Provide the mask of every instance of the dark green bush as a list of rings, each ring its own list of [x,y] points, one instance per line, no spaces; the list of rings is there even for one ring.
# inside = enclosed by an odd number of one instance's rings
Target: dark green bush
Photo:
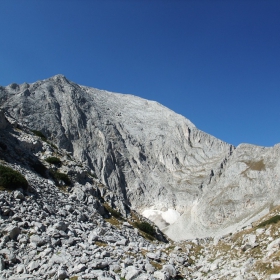
[[[16,89],[20,86],[19,85],[15,83],[11,83],[13,84],[10,84],[10,86],[12,89]]]
[[[45,159],[46,161],[47,162],[51,164],[60,165],[61,165],[61,160],[59,158],[55,157],[49,157]]]
[[[5,151],[6,149],[7,151],[7,145],[4,143],[0,142],[0,148]]]
[[[28,183],[24,176],[20,173],[18,171],[14,170],[11,168],[6,166],[0,165],[0,186],[1,186],[6,189],[10,190],[14,190],[18,188],[21,188],[26,190],[28,187]]]
[[[51,170],[50,172],[53,178],[55,179],[56,183],[59,183],[57,182],[61,180],[67,185],[71,185],[71,181],[67,174],[61,173],[57,171]]]
[[[39,160],[37,161],[31,162],[30,165],[34,170],[34,171],[40,175],[45,178],[47,178],[47,169]]]
[[[46,142],[53,148],[57,150],[58,148],[56,145],[51,142],[47,140]]]
[[[104,205],[105,208],[111,215],[112,216],[116,218],[121,218],[121,216],[122,216],[120,212],[112,208],[106,203]]]
[[[155,232],[155,231],[154,227],[147,222],[136,222],[135,225],[137,228],[146,233],[152,236],[154,236]]]
[[[40,131],[35,130],[31,130],[36,136],[40,137],[43,141],[47,141],[47,137]]]
[[[280,215],[277,215],[259,224],[258,227],[266,227],[264,226],[272,224],[274,223],[275,224],[280,221]]]

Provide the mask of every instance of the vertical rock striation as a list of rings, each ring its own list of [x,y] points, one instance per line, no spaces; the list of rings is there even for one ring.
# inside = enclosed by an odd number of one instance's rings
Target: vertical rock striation
[[[172,239],[181,239],[225,232],[232,224],[232,220],[236,224],[267,206],[269,200],[275,201],[273,194],[275,188],[280,186],[274,181],[279,171],[279,161],[273,157],[275,153],[279,156],[279,147],[271,148],[263,148],[250,145],[242,145],[237,148],[199,130],[188,120],[156,102],[143,99],[130,95],[119,94],[78,85],[68,80],[62,74],[31,84],[13,84],[0,89],[1,106],[7,110],[11,116],[33,129],[41,131],[59,147],[72,153],[75,158],[87,164],[110,190],[110,204],[124,211],[126,204],[155,221]],[[264,186],[269,187],[270,191],[264,190]]]

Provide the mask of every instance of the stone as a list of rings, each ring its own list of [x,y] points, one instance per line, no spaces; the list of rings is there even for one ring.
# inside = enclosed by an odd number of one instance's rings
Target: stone
[[[118,240],[116,243],[116,245],[120,245],[125,246],[127,245],[128,241],[127,239],[121,239],[122,240]]]
[[[63,280],[69,277],[69,276],[65,268],[59,268],[57,274],[58,279],[59,279]]]
[[[158,260],[160,259],[159,255],[155,253],[147,253],[146,255],[149,259]]]
[[[17,190],[15,191],[14,192],[14,198],[17,199],[24,200],[25,197],[24,196],[22,192],[18,190]]]
[[[5,268],[5,263],[3,258],[2,257],[1,255],[0,257],[0,271],[3,271]]]
[[[53,228],[58,230],[65,231],[66,231],[67,227],[67,224],[62,221],[60,221],[56,223],[53,225]]]
[[[40,264],[38,261],[31,261],[27,267],[28,271],[31,272],[39,268]]]
[[[150,273],[153,273],[155,270],[154,266],[149,263],[148,262],[145,266],[145,270]]]
[[[136,275],[137,277],[140,273],[140,271],[136,268],[134,266],[130,266],[126,268],[125,279],[127,280],[131,280],[136,278]]]
[[[176,271],[175,267],[173,265],[167,264],[168,265],[163,265],[163,269],[162,270],[168,273],[170,277],[176,277],[177,274]]]
[[[88,239],[88,241],[91,245],[94,241],[98,240],[98,237],[96,233],[95,232],[91,232],[93,233],[90,233]]]
[[[161,271],[155,271],[153,275],[156,279],[164,280],[168,280],[171,278],[165,273],[167,272]]]
[[[19,264],[17,267],[17,273],[19,274],[27,272],[26,271],[25,266],[23,264]]]
[[[35,243],[37,247],[38,246],[41,246],[47,243],[46,240],[41,237],[41,236],[35,234],[31,236],[30,237],[30,241],[31,243]]]
[[[16,226],[11,225],[9,226],[4,230],[8,233],[6,234],[11,238],[9,239],[13,239],[15,240],[20,233],[20,229]]]
[[[79,265],[75,265],[72,270],[72,274],[79,273],[86,270],[87,268],[87,266],[83,264],[77,264]]]

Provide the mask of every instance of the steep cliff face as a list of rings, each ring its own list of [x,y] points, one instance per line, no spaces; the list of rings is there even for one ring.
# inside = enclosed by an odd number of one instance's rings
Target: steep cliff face
[[[48,79],[31,84],[13,85],[0,88],[1,105],[14,117],[30,127],[41,131],[60,147],[70,151],[76,159],[85,162],[110,189],[112,204],[125,211],[124,204],[128,204],[154,221],[163,228],[170,237],[177,239],[216,234],[232,223],[259,211],[271,198],[274,202],[273,190],[280,186],[274,179],[279,169],[279,163],[274,156],[275,152],[279,157],[279,148],[268,149],[252,146],[241,146],[236,148],[197,129],[190,121],[155,102],[146,100],[130,95],[118,94],[78,85],[69,81],[61,74]],[[271,186],[271,191],[265,192],[263,182]]]
[[[224,167],[221,172],[214,175],[212,181],[205,188],[202,195],[187,213],[187,211],[170,227],[165,230],[168,235],[179,239],[189,237],[197,236],[202,237],[226,234],[251,223],[253,221],[268,213],[273,207],[280,204],[280,182],[279,178],[280,174],[280,145],[278,144],[273,147],[268,148],[245,144],[241,144],[236,148]]]

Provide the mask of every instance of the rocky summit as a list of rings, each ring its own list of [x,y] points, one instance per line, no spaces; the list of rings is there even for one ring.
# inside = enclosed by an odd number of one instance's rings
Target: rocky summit
[[[280,233],[278,229],[280,218],[279,201],[280,145],[268,148],[245,144],[235,147],[199,130],[190,121],[155,102],[128,95],[113,93],[75,84],[62,75],[57,76],[30,84],[13,84],[0,88],[0,230],[0,279],[127,279],[280,279]]]

